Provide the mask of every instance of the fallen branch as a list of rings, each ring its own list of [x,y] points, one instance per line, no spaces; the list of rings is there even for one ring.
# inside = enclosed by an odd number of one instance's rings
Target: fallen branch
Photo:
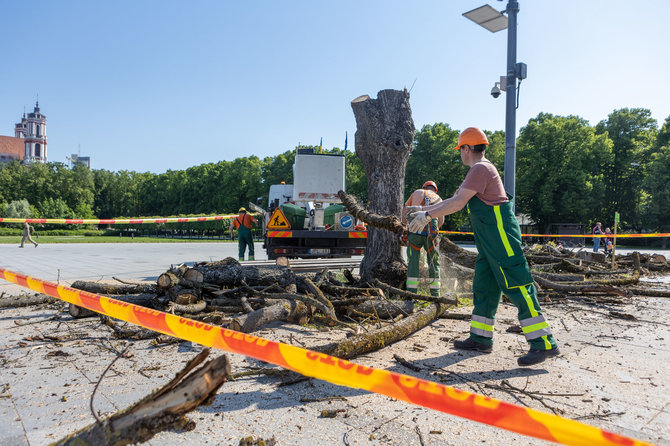
[[[188,375],[191,371],[205,360],[209,354],[209,349],[205,349],[191,361],[186,366],[175,378],[166,385],[129,408],[113,415],[101,423],[97,422],[53,444],[55,445],[80,446],[118,446],[146,442],[158,433],[170,429],[182,429],[194,426],[194,422],[187,419],[184,415],[199,406],[211,402],[231,371],[230,362],[225,354],[205,364],[198,370]]]
[[[446,311],[448,307],[447,305],[438,303],[432,303],[425,308],[394,324],[388,325],[380,329],[358,335],[343,341],[337,342],[314,348],[314,350],[334,356],[343,359],[350,359],[356,356],[376,351],[400,340],[405,338],[428,325]]]

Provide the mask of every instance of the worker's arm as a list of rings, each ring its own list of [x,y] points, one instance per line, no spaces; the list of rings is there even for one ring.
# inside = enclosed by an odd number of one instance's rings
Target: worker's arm
[[[463,209],[468,202],[477,192],[473,190],[467,189],[460,187],[452,197],[437,204],[425,207],[421,209],[428,212],[432,218],[438,218],[442,217],[442,222],[444,216],[452,214]]]
[[[418,232],[422,228],[433,218],[439,218],[456,212],[462,209],[477,192],[473,190],[467,189],[460,187],[452,197],[435,205],[423,207],[421,207],[421,211],[415,212],[409,215],[411,221],[408,226],[409,232]]]

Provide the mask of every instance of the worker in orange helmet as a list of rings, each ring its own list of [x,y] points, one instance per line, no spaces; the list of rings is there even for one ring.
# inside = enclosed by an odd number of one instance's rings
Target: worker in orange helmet
[[[248,245],[249,251],[249,260],[255,260],[254,242],[251,231],[252,225],[257,223],[256,219],[247,213],[246,208],[242,207],[239,210],[239,215],[231,220],[230,229],[231,237],[235,227],[238,231],[238,257],[240,261],[244,260],[246,248]]]
[[[459,349],[471,350],[487,353],[492,351],[495,316],[503,292],[518,309],[518,315],[525,338],[530,345],[530,351],[516,360],[520,366],[527,366],[539,363],[550,357],[558,355],[559,351],[548,324],[541,311],[537,298],[537,291],[521,246],[521,236],[519,226],[513,212],[513,197],[506,194],[498,170],[485,156],[485,149],[489,143],[485,134],[479,128],[469,127],[462,132],[454,149],[460,151],[461,161],[470,168],[463,182],[452,197],[438,204],[411,210],[409,231],[418,228],[438,217],[452,214],[467,206],[478,252],[473,280],[473,309],[469,339],[454,341],[454,346]]]
[[[443,217],[432,219],[414,231],[408,231],[407,238],[407,254],[408,264],[406,284],[407,290],[416,293],[419,285],[419,264],[421,249],[426,251],[428,270],[430,282],[429,286],[431,295],[440,296],[439,234],[438,230],[444,221]],[[432,181],[426,181],[421,188],[414,191],[406,202],[402,214],[403,222],[406,222],[407,210],[412,206],[426,206],[436,204],[442,201],[441,197],[437,194],[437,184]]]

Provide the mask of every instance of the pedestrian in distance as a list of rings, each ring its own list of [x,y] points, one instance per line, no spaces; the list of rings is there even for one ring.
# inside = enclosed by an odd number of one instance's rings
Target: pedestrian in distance
[[[479,128],[469,127],[462,132],[454,149],[460,151],[461,161],[470,168],[464,180],[452,197],[435,205],[410,210],[409,229],[413,231],[436,218],[454,213],[467,207],[478,253],[476,260],[473,282],[473,310],[470,327],[470,334],[467,339],[454,341],[454,348],[487,353],[492,352],[495,316],[503,292],[517,308],[521,327],[529,346],[529,352],[517,359],[519,366],[534,365],[559,354],[559,350],[546,320],[541,311],[533,278],[521,246],[521,232],[513,210],[513,198],[506,193],[497,169],[485,156],[485,149],[489,143],[485,134]]]
[[[233,228],[236,228],[238,232],[238,257],[240,261],[244,261],[245,252],[248,245],[249,252],[248,259],[255,260],[254,244],[251,231],[252,225],[257,223],[257,219],[248,214],[245,208],[241,207],[239,210],[239,215],[232,219],[230,226],[230,233],[232,239]]]
[[[39,244],[33,240],[30,234],[34,234],[34,228],[26,222],[24,222],[23,234],[20,246],[18,247],[23,248],[26,240],[34,244],[35,248]]]
[[[408,264],[406,286],[407,290],[416,293],[419,285],[419,263],[422,247],[426,253],[430,283],[429,287],[431,296],[440,296],[439,234],[438,230],[444,222],[444,217],[439,217],[431,220],[416,232],[407,232],[407,254]],[[426,181],[421,188],[414,191],[406,202],[403,211],[403,222],[406,222],[407,210],[412,206],[426,206],[436,204],[442,201],[441,197],[437,194],[437,184],[432,181]]]
[[[604,233],[601,226],[601,222],[597,222],[595,226],[592,231],[592,234],[597,236],[593,238],[593,252],[598,252],[601,240],[601,237],[598,237],[598,235],[602,235]]]

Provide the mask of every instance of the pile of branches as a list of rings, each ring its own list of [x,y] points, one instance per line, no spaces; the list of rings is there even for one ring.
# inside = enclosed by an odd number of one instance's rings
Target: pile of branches
[[[200,321],[248,333],[277,321],[302,325],[310,323],[331,327],[342,327],[350,333],[348,342],[316,347],[320,351],[344,358],[350,358],[362,353],[376,350],[405,337],[427,325],[457,303],[457,298],[451,295],[439,297],[421,295],[395,288],[379,281],[363,283],[348,270],[344,270],[344,282],[339,280],[334,272],[325,268],[317,273],[295,273],[286,261],[283,265],[243,265],[231,257],[219,261],[198,263],[191,267],[184,265],[174,266],[158,277],[155,285],[137,284],[107,285],[94,282],[76,281],[73,287]],[[143,329],[125,326],[103,317],[104,322],[113,329],[117,337],[138,339],[157,338],[159,342],[178,341]],[[76,316],[85,316],[89,313],[75,306],[70,312]]]
[[[670,291],[659,289],[646,282],[640,282],[640,277],[670,274],[670,263],[661,255],[642,254],[635,252],[625,255],[617,255],[613,263],[611,255],[581,250],[577,251],[556,247],[550,244],[525,246],[525,254],[538,290],[538,298],[544,302],[576,296],[589,298],[596,301],[616,301],[636,295],[643,296],[670,297]],[[447,238],[442,238],[440,245],[440,252],[443,259],[456,265],[461,276],[471,281],[477,254],[461,248],[453,243]]]

